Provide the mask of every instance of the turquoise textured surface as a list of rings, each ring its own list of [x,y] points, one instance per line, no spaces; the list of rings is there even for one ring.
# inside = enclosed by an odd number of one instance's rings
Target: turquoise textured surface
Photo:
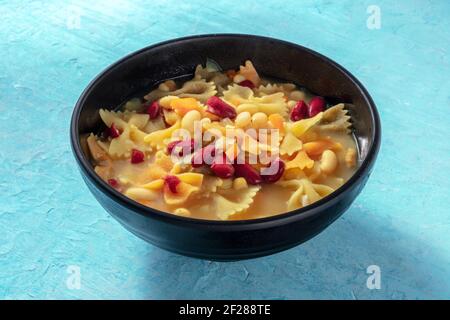
[[[417,299],[450,298],[450,26],[450,3],[446,1],[214,1],[88,1],[4,1],[0,2],[0,195],[0,298],[101,299],[123,298],[218,299],[270,298],[279,299],[305,298],[310,299]],[[323,233],[303,245],[269,257],[240,262],[224,263],[196,260],[169,253],[144,242],[127,232],[99,206],[83,183],[70,150],[68,134],[70,116],[77,98],[92,78],[107,66],[126,54],[153,43],[182,36],[218,32],[245,33],[270,36],[301,44],[328,56],[347,68],[367,87],[379,107],[383,128],[383,142],[376,167],[366,187],[350,209]],[[381,289],[368,289],[366,268],[375,264],[381,269]],[[381,20],[380,29],[373,28],[378,8]]]

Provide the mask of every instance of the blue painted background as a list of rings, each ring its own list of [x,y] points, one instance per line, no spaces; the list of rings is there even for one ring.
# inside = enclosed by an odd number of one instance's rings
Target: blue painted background
[[[215,4],[197,1],[51,1],[0,1],[0,298],[269,298],[405,299],[450,298],[450,142],[450,3],[446,1],[238,1],[219,1]],[[345,215],[319,236],[299,247],[272,256],[249,261],[224,263],[196,260],[175,255],[147,244],[128,233],[105,212],[88,192],[78,172],[70,150],[68,135],[71,112],[74,104],[83,89],[96,74],[123,55],[153,43],[181,36],[216,32],[246,33],[272,36],[301,44],[323,53],[345,66],[361,80],[371,93],[379,108],[383,126],[383,143],[375,170],[364,191]],[[374,264],[381,268],[381,290],[368,290],[366,268]],[[381,30],[370,30],[366,25],[368,6],[373,4],[381,8]],[[71,289],[66,284],[69,265],[79,266],[81,273],[81,289]]]

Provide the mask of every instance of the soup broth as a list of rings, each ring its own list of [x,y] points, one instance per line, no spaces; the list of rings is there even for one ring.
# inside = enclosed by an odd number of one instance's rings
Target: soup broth
[[[168,79],[141,99],[132,99],[118,111],[100,110],[100,115],[107,128],[103,133],[86,137],[88,147],[97,174],[119,192],[146,206],[178,215],[211,220],[242,220],[272,216],[307,206],[334,192],[352,176],[358,164],[357,148],[351,132],[350,120],[345,103],[330,107],[322,97],[315,96],[291,83],[283,83],[260,78],[252,63],[248,61],[237,70],[219,71],[216,66],[197,67],[193,79],[180,84]]]

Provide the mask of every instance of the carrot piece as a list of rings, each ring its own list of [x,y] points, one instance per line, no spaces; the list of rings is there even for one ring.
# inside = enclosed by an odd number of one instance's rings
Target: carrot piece
[[[208,118],[213,121],[217,121],[220,120],[220,117],[208,111],[204,111],[203,114],[204,117]]]
[[[338,151],[342,148],[341,144],[334,142],[330,140],[320,140],[316,141],[310,142],[303,144],[303,150],[310,156],[317,156],[322,154],[325,150],[329,149],[334,151]]]
[[[270,114],[268,118],[270,123],[272,124],[274,128],[278,129],[281,132],[279,133],[284,133],[284,119],[280,114],[274,113],[276,114]]]
[[[198,101],[194,98],[181,98],[179,99],[175,99],[170,102],[170,106],[174,109],[184,108],[191,109],[198,107]]]
[[[178,114],[182,116],[183,116],[188,112],[192,110],[196,110],[202,113],[204,111],[203,110],[196,99],[192,98],[181,98],[179,99],[175,99],[170,102],[170,107]]]

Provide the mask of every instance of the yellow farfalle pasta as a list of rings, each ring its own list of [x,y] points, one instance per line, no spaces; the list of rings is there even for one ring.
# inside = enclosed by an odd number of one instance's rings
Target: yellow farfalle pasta
[[[207,175],[205,175],[203,181],[202,187],[200,192],[198,196],[201,197],[208,197],[213,193],[217,192],[218,188],[219,188],[223,185],[223,181],[221,178],[213,176]]]
[[[140,130],[135,124],[145,128],[148,122],[148,115],[141,115],[134,112],[117,112],[100,109],[100,116],[107,127],[111,127],[113,124],[117,129],[122,131],[119,137],[112,140],[109,144],[108,154],[113,157],[128,157],[133,149],[144,149],[148,148],[143,138],[146,136],[146,132]],[[147,150],[151,152],[151,148]]]
[[[157,131],[162,130],[166,128],[166,124],[163,118],[162,117],[158,117],[158,118],[148,121],[146,125],[142,130],[148,134]]]
[[[102,120],[107,127],[111,127],[113,123],[117,128],[123,129],[127,126],[127,122],[121,117],[123,117],[123,113],[121,112],[117,112],[104,109],[99,109],[99,114]]]
[[[301,150],[296,154],[295,158],[291,160],[286,163],[286,169],[297,168],[301,169],[302,170],[306,168],[311,169],[314,165],[314,160],[313,160],[307,155],[305,151]]]
[[[272,152],[276,146],[273,146],[268,144],[262,143],[257,140],[250,135],[245,133],[240,135],[239,136],[238,141],[238,145],[240,149],[250,154],[252,154],[256,155],[261,153],[262,152]]]
[[[284,136],[284,137],[280,146],[280,154],[282,155],[286,155],[290,156],[296,152],[302,149],[303,144],[301,140],[296,137],[293,133],[289,132]]]
[[[144,138],[144,142],[148,143],[152,146],[157,148],[158,149],[164,148],[166,145],[166,140],[170,138],[174,133],[176,130],[180,128],[180,121],[177,121],[175,124],[168,128],[156,131],[153,132],[149,134]]]
[[[175,193],[171,192],[167,186],[164,190],[164,199],[166,204],[169,205],[180,205],[185,203],[192,194],[199,191],[200,189],[199,187],[191,185],[191,184],[183,182],[181,182],[177,187],[177,192]]]
[[[253,90],[247,87],[242,86],[235,84],[230,86],[229,85],[228,89],[223,92],[223,96],[226,101],[236,107],[243,103],[248,102],[250,102],[253,97],[254,97],[254,93]]]
[[[257,87],[261,84],[261,80],[256,70],[251,61],[247,60],[243,66],[240,66],[239,71],[239,75],[243,76],[245,79],[250,81]]]
[[[214,83],[219,94],[221,94],[231,82],[231,79],[226,75],[218,70],[209,70],[208,68],[204,68],[200,65],[199,64],[196,68],[194,75],[194,79],[198,80],[203,79],[208,82],[212,82]]]
[[[235,85],[229,87],[228,90],[224,91],[224,96],[225,100],[233,105],[238,113],[247,112],[254,114],[258,112],[264,113],[268,115],[275,114],[279,114],[286,118],[288,107],[283,93],[279,92],[268,95],[265,95],[261,97],[255,97],[253,91],[249,88],[235,84]]]
[[[284,187],[296,189],[292,194],[289,199],[287,203],[287,210],[293,210],[299,207],[303,207],[313,203],[328,195],[334,191],[334,189],[328,186],[319,184],[315,184],[311,183],[308,179],[304,179],[281,181],[276,183]]]
[[[163,190],[164,201],[168,205],[180,205],[186,202],[193,193],[200,191],[203,180],[203,174],[191,172],[178,172],[182,169],[178,165],[173,163],[168,155],[159,150],[155,156],[155,160],[153,164],[149,166],[148,171],[153,180],[140,186],[141,188],[153,191]],[[172,189],[166,185],[166,179],[169,177],[175,177],[179,182],[176,187],[177,192],[172,192]]]
[[[289,96],[289,93],[296,89],[296,88],[295,84],[289,83],[279,84],[275,84],[269,83],[265,85],[261,85],[254,91],[256,91],[256,95],[261,97],[262,96],[270,95],[272,94],[282,92],[285,96]]]
[[[104,149],[100,147],[100,146],[96,138],[92,133],[87,138],[87,145],[92,158],[96,161],[97,165],[95,168],[95,171],[102,179],[107,180],[112,176],[114,169],[113,170],[112,160]]]
[[[242,190],[237,194],[233,189],[224,190],[219,193],[212,194],[212,207],[217,213],[219,219],[224,220],[228,220],[231,216],[239,213],[249,208],[253,202],[254,198],[261,187],[259,186],[251,186],[246,189]]]
[[[152,91],[143,98],[149,101],[154,101],[166,96],[177,96],[181,98],[188,98],[186,97],[194,98],[202,102],[206,102],[209,97],[214,96],[217,92],[214,82],[208,82],[203,79],[196,79],[185,82],[181,88],[173,91],[165,91],[158,88],[158,89]]]
[[[145,128],[147,125],[149,121],[149,115],[145,114],[141,114],[135,113],[131,115],[128,120],[128,124],[133,125],[137,128],[141,130]]]
[[[247,111],[251,114],[256,114],[254,113],[260,112],[264,113],[268,115],[275,114],[279,114],[286,118],[287,114],[287,104],[282,93],[276,93],[274,94],[268,95],[261,97],[255,97],[250,99],[249,102],[244,102],[239,105],[236,109],[238,113]]]
[[[321,121],[323,116],[323,112],[321,112],[311,118],[300,120],[288,125],[289,131],[293,133],[296,137],[301,138],[305,133],[316,125]]]
[[[347,110],[345,108],[345,104],[341,103],[330,108],[325,111],[321,120],[321,122],[318,126],[319,129],[323,131],[342,131],[349,134],[351,125],[350,121],[350,117]]]
[[[112,140],[110,144],[108,153],[112,156],[117,157],[125,157],[130,155],[131,150],[135,148],[135,144],[132,141],[130,137],[130,128],[126,127],[120,136],[116,139]]]

